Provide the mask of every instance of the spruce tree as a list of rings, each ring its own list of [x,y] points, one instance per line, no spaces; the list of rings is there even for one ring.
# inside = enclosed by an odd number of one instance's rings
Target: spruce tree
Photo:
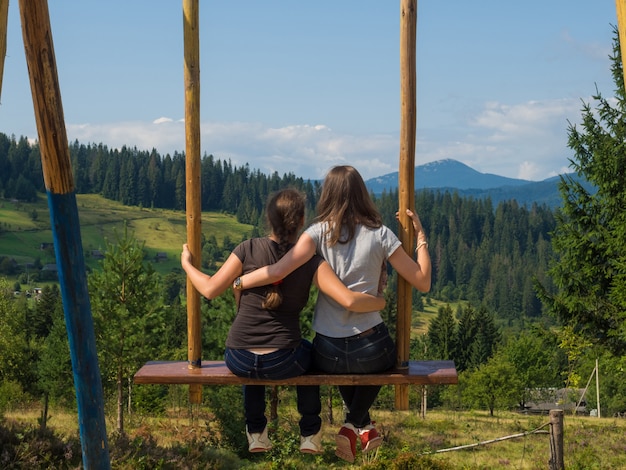
[[[455,348],[456,336],[456,324],[450,304],[439,308],[437,316],[431,322],[428,329],[428,357],[436,359],[447,360],[452,359]]]
[[[615,98],[606,98],[598,90],[592,97],[594,105],[583,103],[581,128],[571,123],[569,129],[568,146],[575,152],[569,163],[579,178],[561,176],[560,189],[563,202],[561,210],[556,215],[557,226],[552,237],[553,248],[557,256],[549,271],[557,292],[551,293],[544,285],[539,289],[542,298],[551,311],[566,325],[572,326],[575,332],[598,344],[605,345],[618,355],[626,352],[626,235],[626,106],[619,41],[615,31],[611,68],[615,85]],[[583,184],[584,179],[592,185]]]
[[[108,244],[105,257],[101,264],[102,269],[94,271],[89,277],[89,289],[96,332],[98,350],[104,385],[113,385],[116,392],[117,404],[117,431],[124,432],[123,410],[125,401],[130,401],[126,391],[130,393],[133,374],[146,360],[157,359],[163,347],[162,341],[166,334],[165,314],[160,279],[151,266],[143,263],[144,255],[143,246],[126,229],[123,236],[118,236],[115,244]]]
[[[455,364],[459,372],[470,369],[472,365],[472,359],[475,354],[474,352],[477,346],[476,339],[478,325],[476,321],[476,310],[469,304],[464,307],[459,307],[460,312],[455,345],[456,345],[454,357]]]

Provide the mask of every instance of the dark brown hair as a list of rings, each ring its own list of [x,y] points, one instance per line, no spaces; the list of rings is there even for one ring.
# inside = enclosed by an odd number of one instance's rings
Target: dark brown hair
[[[317,208],[316,222],[327,222],[327,242],[330,247],[338,243],[347,243],[355,237],[356,225],[360,224],[371,228],[379,228],[382,224],[382,217],[371,199],[364,182],[358,171],[352,166],[344,165],[331,168],[325,178]],[[342,230],[346,231],[343,239]]]
[[[266,212],[267,220],[272,232],[279,238],[279,260],[288,251],[293,240],[297,235],[302,226],[305,213],[305,206],[306,200],[304,195],[296,189],[288,188],[277,192],[272,195],[269,200],[266,207]],[[266,309],[276,309],[282,302],[282,294],[280,290],[279,284],[275,284],[272,289],[267,295],[262,305]]]

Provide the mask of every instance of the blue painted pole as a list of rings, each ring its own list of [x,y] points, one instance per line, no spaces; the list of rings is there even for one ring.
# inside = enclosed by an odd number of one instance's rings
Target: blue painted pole
[[[104,413],[102,386],[97,356],[93,323],[90,304],[76,199],[52,38],[47,0],[20,0],[20,11],[23,36],[37,126],[44,178],[48,200],[53,238],[75,385],[83,463],[84,469],[111,469]]]

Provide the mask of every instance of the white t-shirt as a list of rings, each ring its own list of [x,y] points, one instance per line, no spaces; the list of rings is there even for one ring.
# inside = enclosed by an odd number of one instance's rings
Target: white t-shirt
[[[382,264],[401,246],[400,240],[389,228],[383,225],[379,228],[373,229],[357,224],[354,238],[346,244],[338,243],[331,247],[326,244],[324,235],[326,224],[315,223],[304,231],[315,241],[317,248],[317,253],[323,256],[346,286],[351,290],[375,295],[377,294]],[[320,334],[331,337],[342,338],[355,335],[374,327],[383,321],[380,312],[357,313],[346,310],[332,299],[320,292],[317,300],[313,322],[313,329]]]

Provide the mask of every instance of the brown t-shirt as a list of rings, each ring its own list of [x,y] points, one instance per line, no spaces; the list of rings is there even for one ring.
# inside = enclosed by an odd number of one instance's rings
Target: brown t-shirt
[[[308,301],[310,288],[313,277],[319,265],[324,260],[316,254],[312,259],[286,277],[278,287],[282,293],[283,301],[276,310],[266,310],[261,306],[268,292],[274,288],[270,285],[243,290],[237,314],[226,341],[226,346],[233,349],[268,348],[290,349],[299,346],[301,336],[299,314]],[[275,263],[279,258],[278,244],[269,238],[255,238],[244,241],[232,251],[242,261],[244,274],[264,266]]]

